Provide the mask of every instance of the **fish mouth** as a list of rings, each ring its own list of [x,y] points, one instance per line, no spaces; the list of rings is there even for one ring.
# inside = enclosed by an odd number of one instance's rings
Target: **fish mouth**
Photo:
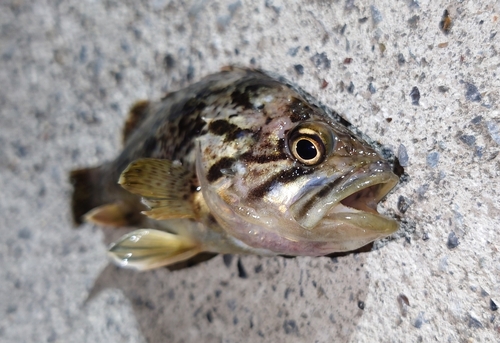
[[[334,236],[340,239],[339,235],[345,239],[359,237],[359,240],[367,243],[373,240],[390,234],[398,229],[398,223],[394,220],[380,215],[377,210],[377,205],[392,189],[398,183],[399,179],[391,170],[387,162],[383,161],[377,161],[367,165],[352,169],[342,175],[328,179],[319,187],[314,188],[291,205],[290,214],[301,227],[307,231],[307,236],[325,241]]]

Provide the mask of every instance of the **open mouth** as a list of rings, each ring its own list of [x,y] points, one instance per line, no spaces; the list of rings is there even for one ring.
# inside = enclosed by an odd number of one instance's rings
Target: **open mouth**
[[[378,201],[376,200],[378,195],[383,185],[379,184],[361,190],[354,193],[341,200],[340,202],[343,206],[357,210],[372,213],[377,213],[377,207]]]
[[[313,230],[322,221],[326,220],[330,222],[334,220],[348,221],[353,225],[364,227],[369,230],[386,230],[383,226],[387,226],[388,221],[394,221],[380,215],[377,211],[377,205],[399,181],[398,177],[388,169],[380,170],[373,172],[368,168],[333,179],[296,201],[291,207],[292,216],[305,230]]]

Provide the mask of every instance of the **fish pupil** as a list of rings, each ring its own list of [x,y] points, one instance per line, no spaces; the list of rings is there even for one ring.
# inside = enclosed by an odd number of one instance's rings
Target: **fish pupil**
[[[315,145],[310,141],[305,139],[302,139],[297,142],[296,147],[296,151],[298,155],[299,156],[304,160],[311,160],[315,158],[317,156],[318,152]]]

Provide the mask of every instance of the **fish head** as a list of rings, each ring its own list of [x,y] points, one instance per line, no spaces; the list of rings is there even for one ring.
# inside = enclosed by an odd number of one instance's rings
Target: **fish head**
[[[375,150],[340,123],[328,116],[322,109],[310,104],[295,93],[287,93],[281,90],[278,97],[277,92],[260,94],[260,99],[266,96],[268,100],[258,111],[254,108],[238,116],[226,116],[224,124],[218,122],[217,127],[226,126],[232,135],[208,134],[201,140],[197,158],[197,173],[204,198],[213,216],[225,232],[251,247],[281,254],[318,256],[334,252],[354,250],[376,239],[389,235],[398,229],[398,223],[394,220],[381,215],[377,211],[377,205],[398,182],[399,178],[392,171],[391,165]]]

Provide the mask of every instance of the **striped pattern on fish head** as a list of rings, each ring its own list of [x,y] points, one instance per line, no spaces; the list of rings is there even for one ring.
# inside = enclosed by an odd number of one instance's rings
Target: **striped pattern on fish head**
[[[276,254],[305,255],[321,255],[333,252],[355,249],[397,230],[397,223],[376,213],[377,203],[398,183],[398,177],[392,173],[390,165],[374,150],[345,127],[328,116],[319,108],[306,102],[298,93],[288,86],[271,79],[249,79],[237,86],[225,103],[217,104],[210,110],[218,114],[207,120],[207,132],[199,138],[199,150],[197,154],[197,173],[204,199],[214,217],[227,234],[256,249],[264,249]]]

